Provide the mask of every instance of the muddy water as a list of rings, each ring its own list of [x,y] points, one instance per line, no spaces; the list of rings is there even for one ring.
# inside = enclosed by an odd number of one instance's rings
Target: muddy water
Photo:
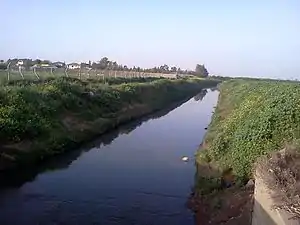
[[[186,202],[193,185],[195,171],[193,156],[205,133],[205,128],[209,124],[212,114],[213,108],[216,104],[218,96],[218,91],[207,90],[203,92],[176,108],[165,110],[121,127],[117,130],[103,136],[98,140],[82,148],[48,162],[42,167],[25,170],[17,174],[11,174],[1,186],[0,193],[0,224],[96,224],[111,225],[115,224],[134,225],[159,225],[176,224],[185,225],[194,224],[193,213],[186,208]],[[192,159],[186,163],[180,158],[185,155]]]

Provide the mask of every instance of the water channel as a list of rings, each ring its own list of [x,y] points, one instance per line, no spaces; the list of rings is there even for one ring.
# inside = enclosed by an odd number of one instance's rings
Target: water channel
[[[193,185],[195,172],[194,155],[205,133],[205,129],[210,122],[212,114],[218,98],[218,90],[207,89],[176,108],[163,110],[140,120],[129,123],[76,150],[51,160],[38,168],[25,170],[15,175],[10,175],[0,186],[0,224],[17,224],[41,224],[45,225],[60,224],[147,225],[190,225],[194,224],[194,217],[192,212],[185,206]],[[187,162],[181,161],[181,156],[188,156],[191,160]]]

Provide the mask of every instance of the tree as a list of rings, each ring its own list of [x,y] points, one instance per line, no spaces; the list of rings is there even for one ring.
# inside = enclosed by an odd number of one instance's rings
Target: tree
[[[100,66],[99,64],[100,69],[106,69],[108,67],[109,61],[107,57],[103,57],[99,62]]]
[[[99,64],[98,64],[94,62],[92,64],[92,69],[99,69]]]
[[[208,77],[209,74],[207,70],[204,65],[197,64],[196,67],[195,71],[195,75],[201,77]]]
[[[112,70],[113,70],[113,62],[112,61],[108,61],[107,69]]]
[[[2,63],[1,61],[0,66],[0,70],[4,70],[7,69],[7,64],[6,63]]]
[[[123,70],[123,65],[118,65],[117,71],[118,70],[119,71],[123,71],[124,69]]]
[[[160,65],[159,72],[164,73],[168,73],[169,71],[169,66],[166,64],[165,64],[161,66]]]
[[[37,59],[33,61],[33,64],[37,64],[37,65],[41,64],[42,61],[39,59]]]
[[[117,62],[114,61],[112,66],[113,68],[113,70],[118,70],[118,66]]]
[[[172,68],[171,66],[171,72],[176,73],[177,69],[174,65]]]
[[[45,64],[51,64],[51,61],[49,60],[42,60],[42,62],[40,63]]]

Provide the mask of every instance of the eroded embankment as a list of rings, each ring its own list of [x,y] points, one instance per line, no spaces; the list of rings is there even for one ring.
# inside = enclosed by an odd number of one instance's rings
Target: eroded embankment
[[[0,87],[0,135],[1,145],[0,170],[12,168],[19,165],[33,163],[62,152],[76,146],[83,141],[87,141],[125,122],[142,116],[192,96],[204,88],[215,86],[218,82],[198,79],[184,79],[172,80],[160,79],[149,82],[145,82],[141,79],[132,83],[125,83],[108,85],[96,80],[90,80],[85,82],[75,79],[61,78],[38,82],[25,81],[10,85]]]

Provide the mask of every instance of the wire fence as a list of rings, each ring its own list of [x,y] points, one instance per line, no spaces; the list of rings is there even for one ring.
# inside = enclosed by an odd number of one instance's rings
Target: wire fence
[[[67,77],[76,78],[83,80],[92,79],[100,79],[104,80],[112,78],[123,78],[127,79],[138,78],[147,78],[151,77],[156,78],[167,78],[172,79],[176,78],[176,74],[151,73],[131,71],[118,71],[108,70],[86,69],[76,69],[54,68],[56,69],[50,68],[35,68],[30,70],[20,69],[14,69],[0,70],[0,84],[4,84],[10,81],[23,80],[41,80],[49,78],[63,77]]]

